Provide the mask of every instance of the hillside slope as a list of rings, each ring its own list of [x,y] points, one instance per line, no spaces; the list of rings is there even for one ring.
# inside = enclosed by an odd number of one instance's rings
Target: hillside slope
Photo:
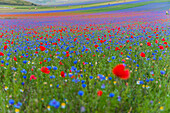
[[[26,6],[30,6],[34,5],[35,7],[36,4],[26,1],[22,0],[0,0],[0,5],[19,5]]]

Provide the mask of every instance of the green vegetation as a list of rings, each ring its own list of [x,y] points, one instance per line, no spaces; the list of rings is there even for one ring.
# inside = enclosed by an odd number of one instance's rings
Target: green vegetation
[[[76,11],[77,12],[87,12],[91,13],[102,12],[114,11],[118,10],[131,8],[136,7],[147,5],[151,3],[156,3],[165,2],[169,2],[169,0],[160,0],[162,1],[158,0],[154,0],[150,1],[137,3],[127,4],[119,5],[108,7],[103,8],[91,9],[87,11],[88,10]]]
[[[35,4],[27,1],[21,0],[0,0],[0,5],[15,5],[24,6],[22,5],[27,6],[35,5],[33,6],[37,5]]]

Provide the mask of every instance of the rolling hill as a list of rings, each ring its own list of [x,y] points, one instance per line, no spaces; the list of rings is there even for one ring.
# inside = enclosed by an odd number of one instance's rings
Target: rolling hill
[[[37,4],[30,2],[22,0],[0,0],[0,5],[16,5],[29,6],[36,6]]]

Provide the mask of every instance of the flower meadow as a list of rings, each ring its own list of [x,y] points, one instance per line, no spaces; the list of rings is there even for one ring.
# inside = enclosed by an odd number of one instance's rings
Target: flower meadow
[[[170,32],[169,15],[165,15],[165,11],[122,11],[120,12],[116,11],[114,12],[87,14],[57,15],[57,13],[45,14],[32,14],[24,15],[10,14],[18,18],[8,19],[0,19],[0,113],[12,112],[19,113],[35,113],[47,112],[56,113],[77,113],[81,112],[90,113],[161,113],[168,113],[170,109],[168,105],[170,101],[169,96],[170,52]]]

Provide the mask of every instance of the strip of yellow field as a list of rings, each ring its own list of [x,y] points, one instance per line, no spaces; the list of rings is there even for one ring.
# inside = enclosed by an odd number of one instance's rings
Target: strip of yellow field
[[[97,6],[106,5],[111,4],[109,5],[113,4],[122,3],[128,2],[137,1],[139,0],[116,0],[118,1],[113,1],[100,3],[90,4],[84,6],[82,5],[84,7],[93,7]]]
[[[73,9],[82,8],[93,7],[105,5],[111,4],[110,5],[112,4],[123,3],[137,1],[139,0],[118,0],[116,1],[104,2],[100,3],[90,4],[81,5],[67,6],[53,7],[45,8],[41,8],[34,6],[36,8],[32,9],[28,8],[30,7],[23,9],[24,8],[19,9],[19,8],[16,9],[15,7],[9,8],[1,8],[0,6],[0,12],[3,13],[18,12],[33,12],[42,11],[46,11],[61,10]]]

